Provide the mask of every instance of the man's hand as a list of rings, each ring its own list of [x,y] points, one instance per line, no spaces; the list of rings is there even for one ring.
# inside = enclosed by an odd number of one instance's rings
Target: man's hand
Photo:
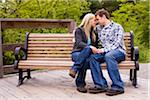
[[[99,50],[98,48],[97,53],[104,53],[104,49],[102,48],[100,49]]]
[[[92,51],[94,54],[98,53],[98,49],[96,47],[92,46],[89,47],[93,50]]]

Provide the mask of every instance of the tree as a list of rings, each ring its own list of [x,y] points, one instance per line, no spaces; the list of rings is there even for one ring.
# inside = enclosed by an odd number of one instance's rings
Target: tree
[[[89,7],[89,3],[85,0],[8,0],[8,1],[4,3],[0,3],[0,18],[41,18],[58,19],[75,19],[76,22],[80,21],[80,15],[81,17],[83,13],[88,12],[90,11]]]
[[[135,45],[139,46],[140,48],[141,53],[140,57],[140,60],[146,60],[144,61],[148,60],[149,55],[146,54],[147,51],[148,53],[149,47],[149,19],[148,15],[149,17],[149,4],[148,0],[147,1],[143,1],[143,2],[140,1],[134,4],[133,3],[129,3],[121,4],[119,10],[117,10],[114,12],[112,14],[113,17],[112,18],[113,20],[121,24],[124,28],[126,32],[128,32],[132,30],[134,33],[134,41]]]

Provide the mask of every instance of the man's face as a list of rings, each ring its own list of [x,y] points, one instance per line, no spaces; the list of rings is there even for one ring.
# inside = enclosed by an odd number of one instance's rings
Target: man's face
[[[96,19],[98,24],[103,25],[104,25],[104,20],[105,22],[103,15],[101,18],[98,14],[96,17]]]

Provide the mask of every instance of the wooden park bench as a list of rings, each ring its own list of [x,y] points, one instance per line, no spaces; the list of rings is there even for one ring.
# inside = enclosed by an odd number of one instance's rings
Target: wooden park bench
[[[27,33],[26,35],[26,39],[24,48],[22,47],[16,47],[15,52],[15,59],[16,57],[15,64],[15,69],[18,69],[19,71],[19,80],[18,85],[19,85],[23,84],[23,80],[26,78],[29,79],[31,78],[30,74],[30,70],[33,69],[68,69],[72,66],[73,62],[71,60],[71,53],[73,46],[73,38],[74,38],[73,34],[45,34],[39,33],[41,34],[35,33]],[[133,40],[133,36],[132,32],[128,33],[125,33],[124,39],[125,41],[127,55],[126,57],[126,61],[119,63],[119,69],[129,69],[130,71],[130,79],[132,82],[133,86],[136,86],[137,84],[137,70],[139,70],[139,61],[138,63],[139,53],[138,48],[134,48]],[[24,52],[24,56],[22,57],[19,56],[19,52],[22,51]],[[27,76],[23,76],[23,70],[26,70],[27,74]],[[102,64],[102,67],[106,69],[106,63]]]

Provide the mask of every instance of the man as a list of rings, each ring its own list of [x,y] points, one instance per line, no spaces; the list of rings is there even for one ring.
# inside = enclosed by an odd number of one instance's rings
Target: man
[[[97,93],[106,92],[106,95],[111,96],[124,93],[124,85],[119,72],[118,67],[118,63],[124,60],[125,60],[125,48],[123,36],[124,32],[122,26],[110,20],[109,13],[105,10],[103,9],[96,12],[95,16],[98,22],[97,29],[99,40],[102,46],[102,48],[98,49],[94,47],[92,47],[92,52],[93,50],[94,54],[90,56],[90,64],[92,75],[92,76],[95,86],[94,88],[90,88],[89,91],[91,93]],[[102,71],[101,66],[100,64],[104,62],[106,62],[107,68],[108,73],[111,80],[112,80],[112,84],[110,89],[108,89],[107,81],[106,80],[103,75]]]

